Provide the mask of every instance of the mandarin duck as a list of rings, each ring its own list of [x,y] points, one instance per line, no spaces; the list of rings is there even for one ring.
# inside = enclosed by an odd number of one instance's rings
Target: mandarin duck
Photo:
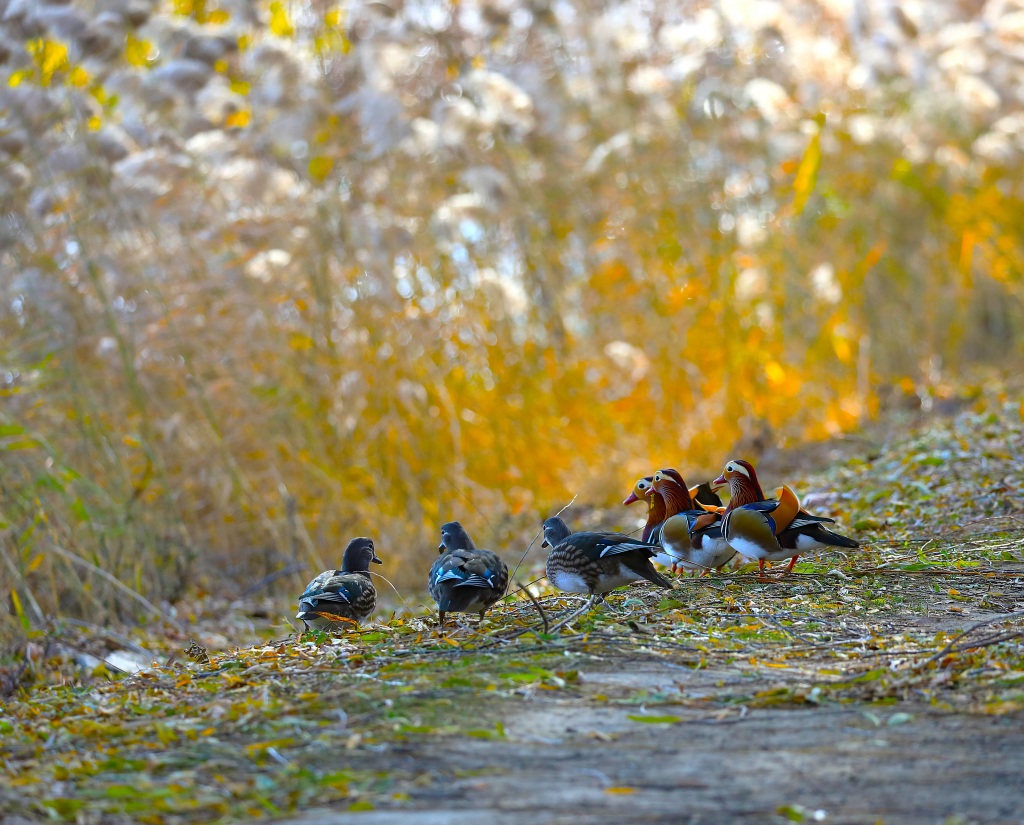
[[[596,597],[636,581],[646,580],[660,587],[671,588],[671,583],[655,570],[650,559],[661,547],[636,540],[627,535],[609,532],[572,532],[559,517],[550,517],[543,522],[544,539],[541,547],[551,547],[546,563],[546,577],[554,587],[563,592],[589,594],[591,603]]]
[[[485,611],[505,595],[509,579],[508,567],[493,551],[477,549],[460,522],[451,522],[443,525],[441,531],[440,555],[431,567],[428,582],[428,591],[438,606],[440,625],[444,625],[447,612],[478,613],[482,621]]]
[[[341,569],[322,572],[309,583],[299,599],[299,611],[295,617],[303,621],[306,629],[326,629],[350,623],[359,624],[370,616],[376,607],[376,592],[369,571],[370,563],[382,563],[375,553],[372,540],[364,537],[351,539],[344,553]]]
[[[646,501],[648,508],[647,519],[641,535],[641,540],[645,543],[649,542],[650,536],[654,529],[660,525],[665,519],[665,502],[661,495],[651,495],[653,476],[648,476],[637,480],[630,494],[622,503],[627,506],[639,501]]]
[[[726,542],[721,529],[721,516],[711,504],[697,507],[682,477],[675,469],[664,469],[655,474],[652,480],[653,494],[659,494],[664,498],[668,519],[658,528],[651,540],[659,541],[672,561],[673,573],[679,567],[695,571],[723,567],[735,554],[735,550]]]
[[[798,498],[788,486],[783,485],[777,492],[778,498],[770,499],[765,497],[752,464],[744,460],[734,460],[727,463],[722,475],[713,483],[718,486],[729,484],[730,500],[723,516],[722,531],[728,543],[743,556],[758,560],[760,580],[765,581],[764,565],[766,561],[775,561],[789,558],[790,562],[783,575],[792,571],[800,554],[828,547],[856,548],[860,545],[857,541],[835,533],[825,527],[825,523],[834,523],[834,519],[811,515],[802,509]]]
[[[654,476],[646,476],[636,481],[630,495],[622,502],[627,506],[639,500],[646,499],[648,506],[648,516],[641,535],[642,541],[658,544],[660,539],[654,537],[667,516],[664,497],[652,487]],[[702,505],[721,507],[722,501],[713,490],[708,481],[687,490],[694,502]],[[660,552],[653,557],[654,561],[664,566],[672,568],[672,572],[676,572],[677,559],[667,552]]]
[[[665,502],[661,494],[654,490],[652,486],[653,476],[648,476],[637,480],[629,497],[624,500],[623,504],[627,506],[639,500],[645,500],[648,505],[648,516],[641,535],[641,541],[647,543],[658,544],[657,540],[652,538],[659,530],[666,516]],[[665,552],[658,552],[652,557],[654,561],[663,566],[671,567],[675,573],[675,559]]]
[[[695,487],[689,488],[688,491],[694,504],[701,506],[722,507],[723,503],[710,482],[703,482]]]

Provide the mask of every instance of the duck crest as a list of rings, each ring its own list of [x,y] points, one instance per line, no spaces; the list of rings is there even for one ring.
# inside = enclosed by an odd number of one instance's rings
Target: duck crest
[[[666,518],[686,511],[696,509],[683,478],[678,472],[672,469],[660,470],[658,476],[661,483],[657,486],[666,501]]]
[[[735,508],[762,501],[766,498],[757,478],[756,472],[749,462],[741,460],[735,460],[729,464],[741,465],[743,471],[734,471],[727,474],[727,478],[730,494],[730,500],[726,510],[731,511]]]

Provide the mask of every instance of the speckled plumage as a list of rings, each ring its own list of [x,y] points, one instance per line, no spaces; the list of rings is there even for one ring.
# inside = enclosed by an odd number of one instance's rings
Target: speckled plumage
[[[584,532],[572,533],[561,519],[553,516],[544,522],[544,546],[551,548],[546,563],[547,578],[554,587],[565,592],[590,594],[603,594],[636,581],[646,580],[660,587],[671,588],[671,583],[658,573],[651,564],[651,558],[660,548],[621,534],[606,532]]]
[[[374,551],[373,542],[367,538],[360,537],[351,540],[345,552],[341,569],[324,571],[309,583],[299,600],[299,611],[295,617],[303,621],[306,628],[327,629],[365,621],[376,608],[376,593],[369,571],[369,563],[382,563]]]
[[[442,539],[439,549],[441,553],[431,567],[428,580],[428,590],[438,606],[440,623],[444,624],[446,614],[450,612],[465,613],[479,613],[481,619],[488,608],[503,597],[507,588],[509,577],[507,566],[495,552],[477,548],[459,522],[451,522],[442,526]]]

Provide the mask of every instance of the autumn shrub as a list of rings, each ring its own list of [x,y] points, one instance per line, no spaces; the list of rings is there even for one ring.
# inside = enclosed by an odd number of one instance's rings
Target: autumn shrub
[[[923,3],[913,19],[893,4],[866,1],[850,19],[817,2],[657,3],[654,13],[635,3],[462,2],[393,4],[98,0],[11,6],[2,21],[0,84],[0,380],[5,403],[0,411],[0,563],[11,620],[37,625],[58,612],[128,619],[155,605],[203,590],[239,593],[298,559],[307,569],[275,582],[285,589],[334,561],[349,534],[373,534],[398,585],[418,588],[440,522],[458,516],[483,543],[523,550],[539,518],[572,498],[610,504],[649,468],[670,463],[699,478],[755,433],[780,443],[843,432],[875,412],[881,388],[894,385],[927,398],[969,364],[1019,365],[1024,122],[1017,110],[1024,39],[1013,12]]]

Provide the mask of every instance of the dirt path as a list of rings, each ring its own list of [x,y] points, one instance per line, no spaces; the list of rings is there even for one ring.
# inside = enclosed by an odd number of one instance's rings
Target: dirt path
[[[925,680],[864,691],[844,677],[831,650],[815,652],[789,667],[743,661],[694,669],[692,654],[563,654],[576,677],[573,691],[526,688],[490,716],[500,720],[505,736],[487,740],[464,736],[435,736],[380,746],[368,758],[383,770],[402,770],[417,775],[416,785],[393,811],[367,812],[355,820],[366,825],[432,825],[550,823],[684,822],[689,823],[820,821],[832,823],[1024,823],[1024,727],[1020,713],[955,713],[940,670]],[[979,611],[970,614],[890,615],[874,627],[875,664],[895,673],[904,657],[890,653],[909,639],[954,633],[998,615]],[[354,820],[319,809],[286,822],[306,824]],[[999,592],[1024,603],[1024,575]],[[877,687],[881,679],[873,676],[859,685]],[[1024,681],[1019,670],[1009,679]]]

